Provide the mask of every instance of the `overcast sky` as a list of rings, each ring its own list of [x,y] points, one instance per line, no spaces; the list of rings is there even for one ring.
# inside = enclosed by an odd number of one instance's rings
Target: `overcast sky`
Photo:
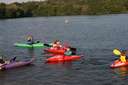
[[[0,0],[0,2],[10,3],[15,2],[20,2],[33,1],[45,1],[43,0]]]

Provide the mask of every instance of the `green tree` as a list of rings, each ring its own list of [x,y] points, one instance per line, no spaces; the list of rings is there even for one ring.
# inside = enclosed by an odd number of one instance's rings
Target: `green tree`
[[[0,3],[0,18],[5,18],[6,5],[4,3]]]
[[[96,15],[118,13],[128,13],[128,0],[47,0],[38,2],[34,1],[22,3],[17,3],[17,2],[9,4],[0,3],[0,18],[11,18],[24,17],[41,16],[56,16],[73,15],[87,15],[85,14],[92,15]]]

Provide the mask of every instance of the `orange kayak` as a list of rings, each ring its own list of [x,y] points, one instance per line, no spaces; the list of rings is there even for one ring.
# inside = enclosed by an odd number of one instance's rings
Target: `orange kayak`
[[[126,62],[125,63],[120,61],[121,60],[117,60],[113,62],[110,66],[111,68],[115,68],[119,67],[128,66],[128,61]]]
[[[58,54],[64,54],[66,50],[67,49],[62,49],[64,48],[60,49],[48,48],[50,49],[45,49],[44,51],[49,53]]]
[[[80,56],[74,55],[70,56],[60,55],[56,55],[52,57],[47,59],[46,61],[49,62],[61,62],[70,61],[79,60],[80,58]]]

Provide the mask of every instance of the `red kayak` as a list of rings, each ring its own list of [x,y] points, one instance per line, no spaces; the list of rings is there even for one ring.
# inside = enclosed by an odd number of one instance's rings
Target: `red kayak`
[[[64,54],[66,50],[67,49],[61,48],[61,49],[49,48],[50,49],[45,49],[44,51],[49,53],[58,54]]]
[[[56,55],[52,57],[47,59],[47,62],[63,62],[68,61],[79,60],[80,58],[80,56],[74,55],[70,56],[60,55]]]
[[[110,65],[111,68],[115,68],[119,67],[128,66],[128,61],[124,63],[118,60],[115,60],[117,61],[113,61],[115,62]]]

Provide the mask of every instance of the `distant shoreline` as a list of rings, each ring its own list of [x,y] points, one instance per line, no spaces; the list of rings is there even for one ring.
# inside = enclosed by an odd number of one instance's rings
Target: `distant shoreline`
[[[88,16],[95,15],[101,15],[118,14],[127,14],[128,12],[128,0],[120,0],[116,1],[110,0],[98,0],[94,1],[86,0],[68,0],[70,1],[64,0],[49,0],[45,1],[35,1],[19,3],[17,2],[8,4],[2,3],[0,3],[0,19],[20,18],[29,17],[42,17],[59,16],[79,16],[90,15]]]
[[[63,16],[42,16],[30,17],[25,17],[13,18],[8,18],[0,19],[1,20],[9,20],[16,19],[20,19],[29,18],[27,19],[32,18],[44,18],[42,17],[47,18],[58,17],[89,17],[93,16],[91,17],[100,16],[114,16],[123,15],[127,15],[128,13],[122,13],[118,14],[109,14],[97,15],[75,15],[65,16],[67,15]],[[67,18],[67,19],[68,19],[69,18]]]
[[[10,0],[6,0],[4,1],[0,1],[0,3],[10,4],[14,3],[25,3],[35,1],[33,0],[26,0],[24,1],[20,0],[22,1],[16,0],[14,0],[10,1],[12,0],[8,1]],[[44,1],[46,0],[36,0],[36,2]],[[19,2],[17,2],[17,1],[18,1]]]

